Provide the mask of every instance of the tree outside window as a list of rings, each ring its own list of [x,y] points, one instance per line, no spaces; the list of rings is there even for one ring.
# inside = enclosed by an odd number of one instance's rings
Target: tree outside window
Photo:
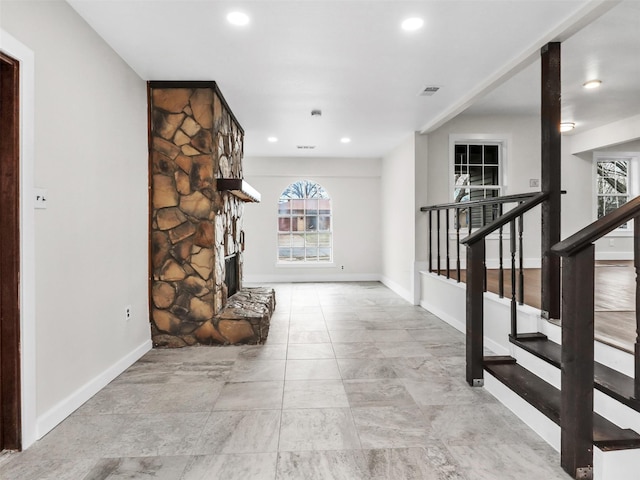
[[[332,262],[332,243],[331,200],[327,192],[320,184],[306,180],[301,180],[289,185],[280,196],[278,204],[278,263],[313,263]]]
[[[629,162],[625,160],[606,159],[596,161],[596,180],[597,202],[597,219],[613,211],[627,202],[629,198],[628,192],[629,176]],[[629,227],[627,223],[618,228],[625,229]]]

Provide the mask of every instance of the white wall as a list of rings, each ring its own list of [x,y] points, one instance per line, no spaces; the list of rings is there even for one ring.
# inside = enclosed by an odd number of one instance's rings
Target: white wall
[[[453,200],[450,188],[450,135],[466,135],[483,134],[507,139],[506,178],[506,188],[501,195],[507,195],[540,191],[540,187],[529,187],[529,179],[540,179],[541,167],[540,158],[541,144],[539,116],[485,116],[461,114],[428,135],[428,161],[427,204],[449,203]],[[538,207],[525,217],[525,262],[531,266],[537,266],[531,262],[540,262],[540,208]],[[490,263],[497,255],[497,241],[487,240],[487,258]],[[454,264],[455,240],[450,238],[450,244],[452,259],[452,269]],[[466,252],[461,248],[461,259],[464,265]],[[505,249],[508,249],[508,242],[505,242]],[[442,251],[445,249],[443,239]]]
[[[147,305],[147,223],[147,129],[145,84],[66,3],[61,1],[3,1],[0,27],[32,51],[35,64],[35,157],[33,186],[48,190],[48,209],[35,211],[35,292],[22,292],[35,304],[36,391],[23,391],[23,395],[36,399],[36,436],[42,436],[150,347]],[[124,309],[131,304],[134,318],[125,322]],[[24,432],[25,438],[31,438],[33,432]]]
[[[566,146],[563,150],[563,175],[571,179],[565,201],[563,221],[563,238],[576,232],[596,220],[595,204],[596,186],[594,180],[593,158],[594,152],[640,152],[640,140],[632,139],[622,143],[618,143],[620,139],[619,130],[612,129],[609,125],[587,132],[592,135],[583,136],[586,134],[566,137]],[[633,258],[633,239],[630,231],[614,231],[596,242],[596,258],[606,260],[627,260]],[[593,149],[575,153],[575,148],[582,149],[588,140]],[[592,138],[598,138],[602,144],[593,143]]]
[[[261,204],[245,204],[243,223],[245,234],[245,245],[243,275],[246,282],[333,281],[379,280],[381,268],[381,225],[380,208],[383,203],[380,194],[381,159],[268,157],[262,158],[249,157],[243,160],[244,177],[261,195]],[[302,179],[307,179],[321,184],[331,197],[333,218],[333,264],[328,266],[288,266],[277,265],[277,210],[279,196],[288,185]]]
[[[416,166],[416,136],[412,134],[404,142],[382,159],[382,175],[381,196],[383,200],[381,207],[383,227],[381,231],[382,243],[382,282],[411,303],[416,303],[415,293],[416,227]]]

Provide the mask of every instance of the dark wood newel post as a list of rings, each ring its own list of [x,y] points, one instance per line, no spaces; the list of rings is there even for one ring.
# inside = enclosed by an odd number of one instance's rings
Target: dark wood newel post
[[[541,283],[542,293],[541,299],[543,315],[549,318],[560,319],[560,257],[550,254],[551,247],[560,241],[561,209],[561,138],[559,129],[561,116],[560,42],[553,42],[544,46],[541,51],[541,177],[542,191],[549,194],[549,198],[542,205],[542,243],[541,247],[542,259]]]
[[[563,258],[564,266],[562,306],[561,407],[560,411],[561,425],[561,464],[564,470],[575,478],[592,478],[584,475],[593,467],[593,390],[594,368],[594,245],[590,244],[587,248]]]
[[[475,243],[467,245],[467,277],[466,300],[466,380],[470,386],[483,386],[483,308],[485,241],[483,239]]]
[[[634,353],[634,395],[636,399],[640,399],[640,282],[640,216],[634,218],[634,264],[636,276],[636,335]]]

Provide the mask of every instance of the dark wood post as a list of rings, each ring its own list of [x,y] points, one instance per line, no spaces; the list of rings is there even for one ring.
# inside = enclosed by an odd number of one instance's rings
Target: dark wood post
[[[561,389],[561,466],[573,478],[593,478],[586,476],[593,464],[593,395],[594,359],[594,244],[589,246],[563,260],[564,275],[562,295],[562,326]]]
[[[640,217],[634,217],[634,264],[636,276],[636,333],[634,353],[634,395],[636,399],[640,399],[640,285],[639,281],[640,273]]]
[[[476,243],[467,245],[467,277],[466,300],[466,379],[470,386],[483,386],[483,316],[484,274],[485,242],[483,238]]]
[[[433,231],[432,224],[432,210],[429,210],[428,215],[428,254],[429,272],[433,272],[432,255],[432,229]]]
[[[560,241],[561,209],[561,138],[559,129],[561,116],[561,109],[560,98],[561,93],[560,60],[560,42],[551,42],[541,49],[541,177],[542,191],[549,194],[549,198],[542,205],[542,262],[541,281],[542,295],[541,299],[543,315],[549,318],[560,319],[560,257],[550,254],[551,247]]]

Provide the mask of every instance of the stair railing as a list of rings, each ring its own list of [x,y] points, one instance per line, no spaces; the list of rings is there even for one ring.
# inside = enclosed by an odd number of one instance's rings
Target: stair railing
[[[457,283],[461,282],[461,266],[460,251],[461,232],[470,235],[473,230],[473,219],[480,215],[481,223],[478,228],[482,228],[504,213],[505,205],[512,204],[519,204],[533,197],[537,193],[525,193],[478,200],[447,203],[421,207],[421,212],[428,212],[428,270],[439,275],[445,275],[447,279],[451,279],[451,258],[450,231],[452,223],[455,230],[455,267]],[[501,298],[504,296],[503,267],[503,231],[500,227],[499,232],[499,294]],[[518,227],[521,244],[522,223]],[[466,227],[463,227],[461,219],[465,219]],[[522,268],[522,256],[520,256],[520,267]],[[445,225],[443,233],[442,228],[443,221]],[[444,253],[442,246],[444,237]]]
[[[541,192],[527,195],[526,199],[512,209],[501,215],[492,222],[479,229],[459,242],[467,246],[466,311],[466,381],[473,386],[480,386],[484,384],[483,375],[484,300],[486,265],[486,238],[492,233],[508,224],[510,229],[511,285],[511,335],[517,338],[518,330],[517,325],[516,274],[516,251],[519,250],[521,279],[520,284],[521,299],[523,297],[522,234],[523,216],[550,197],[547,193]]]
[[[551,252],[562,257],[562,307],[561,406],[560,410],[561,426],[561,464],[566,471],[574,472],[579,468],[593,464],[593,393],[594,371],[594,327],[595,241],[633,219],[634,257],[634,266],[636,273],[636,336],[634,348],[634,397],[640,401],[640,297],[640,288],[637,277],[640,273],[640,195],[552,247]]]

